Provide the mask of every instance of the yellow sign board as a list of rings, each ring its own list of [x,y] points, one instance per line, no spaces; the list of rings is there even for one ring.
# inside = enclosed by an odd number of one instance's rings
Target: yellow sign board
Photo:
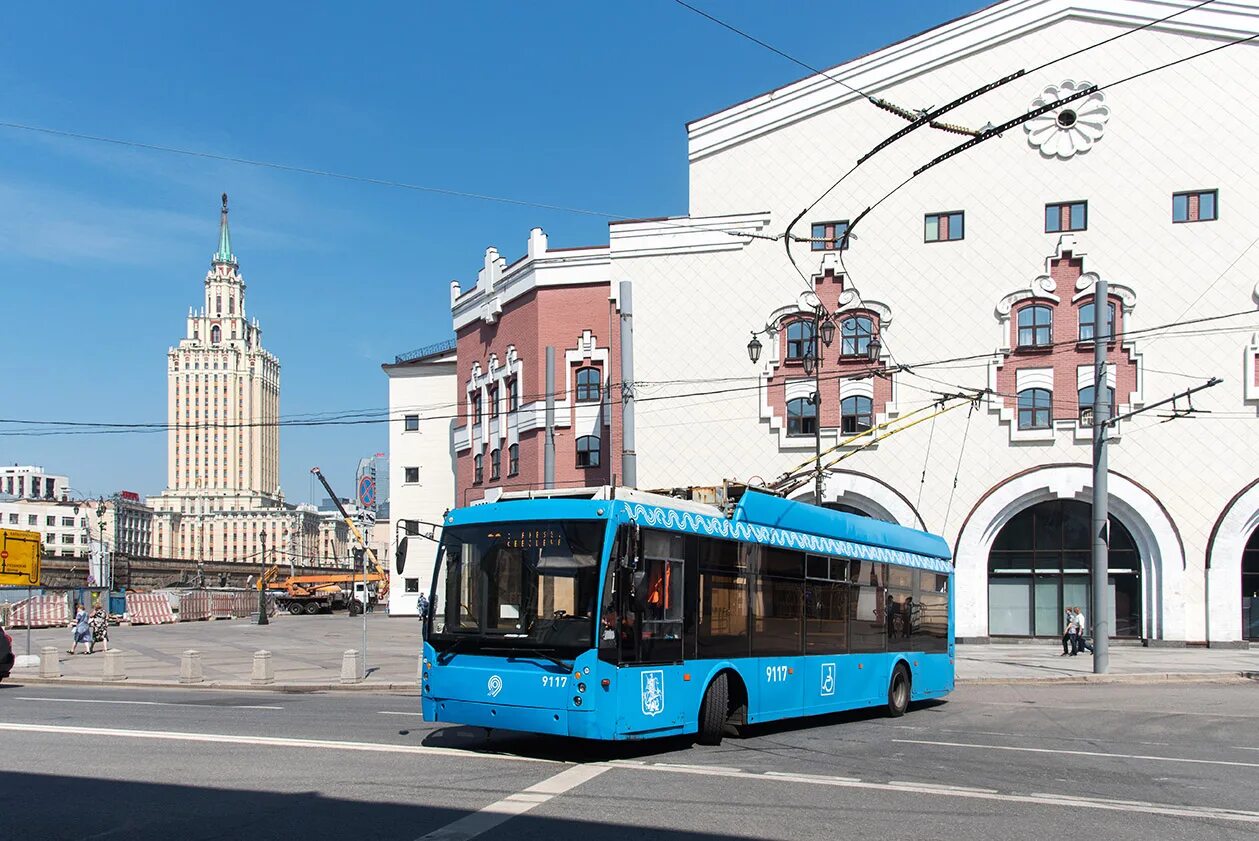
[[[38,586],[40,582],[41,537],[39,532],[4,529],[0,529],[0,585],[19,586]]]

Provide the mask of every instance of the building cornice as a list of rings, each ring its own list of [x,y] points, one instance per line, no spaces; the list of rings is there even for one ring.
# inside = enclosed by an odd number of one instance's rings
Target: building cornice
[[[1066,20],[1080,20],[1132,29],[1194,4],[1186,0],[1008,0],[946,23],[896,43],[737,104],[687,124],[689,160],[693,162],[743,142],[862,98],[853,88],[874,96],[890,87],[996,45]],[[1183,35],[1221,40],[1246,36],[1255,30],[1259,7],[1254,2],[1216,2],[1189,12],[1151,29]],[[905,103],[906,107],[916,107],[921,103]]]

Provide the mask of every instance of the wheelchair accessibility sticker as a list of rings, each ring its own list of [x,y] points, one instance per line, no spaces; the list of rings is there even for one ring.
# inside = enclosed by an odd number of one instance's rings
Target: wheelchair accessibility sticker
[[[662,713],[664,709],[664,695],[663,670],[654,670],[641,673],[641,709],[644,716],[654,716]]]
[[[834,696],[836,689],[836,663],[823,663],[821,666],[820,696]]]

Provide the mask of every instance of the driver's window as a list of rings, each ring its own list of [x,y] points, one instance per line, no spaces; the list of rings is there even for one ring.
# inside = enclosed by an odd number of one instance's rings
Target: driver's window
[[[685,575],[684,571],[686,539],[684,535],[643,529],[638,567],[633,577],[635,619],[640,643],[638,662],[666,662],[680,660],[682,656]]]

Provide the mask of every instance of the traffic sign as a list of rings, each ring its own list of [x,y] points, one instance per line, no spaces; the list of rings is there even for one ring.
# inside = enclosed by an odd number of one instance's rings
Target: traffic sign
[[[40,582],[40,571],[41,541],[40,532],[0,529],[0,585],[21,586],[38,586]]]

